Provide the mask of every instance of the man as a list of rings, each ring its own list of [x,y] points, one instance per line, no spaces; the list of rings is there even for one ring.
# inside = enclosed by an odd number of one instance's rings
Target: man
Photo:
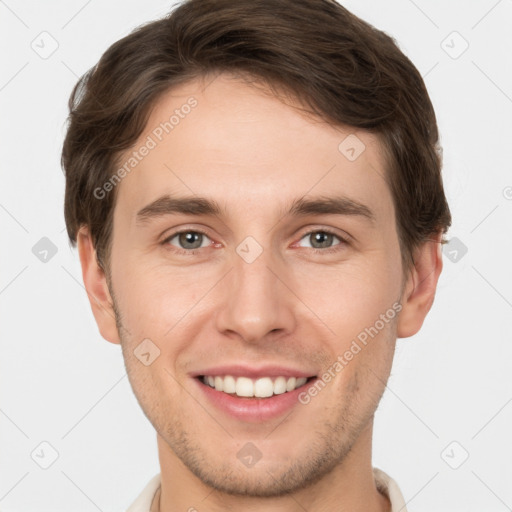
[[[435,114],[419,72],[390,39],[331,0],[192,0],[183,3],[166,18],[146,25],[114,44],[78,83],[70,100],[70,121],[61,159],[66,175],[65,215],[70,239],[78,245],[85,284],[99,330],[106,341],[120,343],[133,392],[156,431],[161,472],[147,486],[129,511],[227,510],[282,511],[405,511],[405,503],[396,482],[371,463],[373,417],[389,376],[397,337],[409,337],[419,330],[431,306],[442,267],[441,245],[451,219],[441,180],[441,162]]]

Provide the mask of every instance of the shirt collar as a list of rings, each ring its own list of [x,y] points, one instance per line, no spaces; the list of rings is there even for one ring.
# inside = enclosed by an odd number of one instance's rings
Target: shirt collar
[[[389,499],[391,504],[391,512],[407,512],[405,500],[396,482],[381,469],[374,467],[373,470],[376,486],[379,492],[386,495]],[[126,512],[150,512],[153,499],[160,486],[161,480],[161,475],[157,474],[146,485],[142,492],[127,510]]]

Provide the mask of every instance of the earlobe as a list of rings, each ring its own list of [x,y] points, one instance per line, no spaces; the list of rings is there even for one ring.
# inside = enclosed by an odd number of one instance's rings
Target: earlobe
[[[98,263],[94,246],[89,231],[86,227],[82,227],[79,231],[77,237],[77,244],[81,264],[83,281],[85,286],[91,307],[94,316],[100,332],[103,338],[112,343],[120,344],[120,340],[116,323],[112,300],[108,287],[105,272]]]
[[[442,268],[441,233],[422,244],[414,251],[414,264],[410,271],[402,296],[402,309],[398,318],[397,331],[397,337],[402,338],[410,337],[419,331],[433,303],[438,281]]]

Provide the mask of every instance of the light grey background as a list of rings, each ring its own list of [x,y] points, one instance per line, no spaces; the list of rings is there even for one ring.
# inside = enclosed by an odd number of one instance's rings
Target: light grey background
[[[0,511],[123,511],[159,469],[154,431],[139,409],[126,377],[120,349],[99,337],[83,287],[77,253],[69,248],[62,214],[64,181],[59,162],[69,95],[78,76],[94,65],[108,46],[140,24],[166,14],[173,2],[156,0],[122,2],[76,1],[17,2],[0,0],[0,34],[3,58],[0,70],[1,139],[0,237]],[[454,221],[449,237],[457,239],[445,249],[444,268],[434,306],[418,336],[398,341],[395,365],[375,421],[374,463],[399,482],[410,511],[512,511],[512,445],[510,439],[512,416],[512,332],[511,224],[512,216],[512,1],[351,0],[342,2],[349,10],[392,35],[424,76],[437,113],[444,149],[444,178]],[[49,250],[45,236],[55,245],[56,255]]]

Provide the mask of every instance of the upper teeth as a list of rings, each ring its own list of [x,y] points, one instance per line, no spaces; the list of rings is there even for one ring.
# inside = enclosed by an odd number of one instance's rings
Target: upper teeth
[[[245,377],[235,377],[229,375],[225,376],[203,376],[203,382],[219,391],[227,393],[235,394],[240,397],[256,397],[260,398],[269,397],[275,394],[281,394],[295,389],[305,384],[308,379],[303,377],[299,378],[293,377],[286,378],[281,376],[276,378],[265,377],[256,379],[252,379]]]

